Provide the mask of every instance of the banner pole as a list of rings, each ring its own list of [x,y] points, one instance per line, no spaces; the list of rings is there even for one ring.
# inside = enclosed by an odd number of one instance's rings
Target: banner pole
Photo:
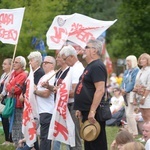
[[[16,43],[14,50],[13,56],[11,64],[10,71],[11,72],[13,68],[13,63],[15,58],[17,46],[17,45]]]
[[[60,67],[48,80],[47,78],[47,82],[58,73],[61,69]]]

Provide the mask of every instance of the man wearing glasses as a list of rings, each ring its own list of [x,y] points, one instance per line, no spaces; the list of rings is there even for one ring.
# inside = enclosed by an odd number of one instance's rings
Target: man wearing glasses
[[[60,55],[64,61],[65,61],[68,66],[70,66],[70,70],[68,71],[71,71],[71,81],[70,81],[72,84],[71,89],[69,95],[68,104],[68,108],[70,112],[72,118],[75,125],[75,147],[70,147],[70,150],[82,150],[82,145],[79,133],[79,128],[80,128],[78,120],[75,116],[75,110],[73,109],[74,101],[74,93],[76,86],[79,81],[79,78],[80,76],[83,72],[84,68],[82,64],[78,59],[76,50],[70,45],[66,46],[64,46],[60,52]]]
[[[96,120],[98,121],[101,127],[101,131],[98,137],[93,141],[84,141],[84,144],[85,150],[97,150],[101,149],[103,150],[107,150],[107,144],[105,126],[105,121],[101,121],[100,118],[99,112],[100,108],[99,106],[102,99],[103,101],[104,97],[104,96],[107,78],[107,72],[105,66],[101,60],[100,59],[102,52],[102,44],[100,41],[96,40],[89,40],[86,47],[84,52],[83,57],[86,61],[88,65],[86,67],[83,73],[80,78],[75,91],[75,96],[74,109],[77,110],[76,113],[76,117],[80,118],[82,115],[82,120],[83,122],[87,120],[91,123],[94,124]]]
[[[35,89],[34,94],[36,95],[36,99],[38,104],[38,108],[40,119],[40,150],[50,150],[51,148],[51,140],[47,139],[48,137],[48,135],[49,127],[53,112],[54,108],[54,96],[53,92],[49,90],[44,87],[42,87],[42,83],[47,81],[48,79],[49,84],[52,85],[54,84],[55,77],[54,76],[55,72],[54,70],[56,63],[55,59],[51,56],[46,56],[42,64],[43,70],[44,68],[45,75],[41,77],[38,83],[36,88]]]

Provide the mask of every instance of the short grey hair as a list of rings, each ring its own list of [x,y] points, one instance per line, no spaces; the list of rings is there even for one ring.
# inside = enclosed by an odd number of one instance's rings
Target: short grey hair
[[[134,68],[138,66],[138,64],[136,56],[132,55],[130,55],[126,57],[126,61],[127,60],[131,61],[131,68]],[[127,67],[127,69],[128,69],[128,68]]]
[[[7,60],[10,66],[12,62],[12,58],[7,58],[3,60]]]
[[[97,53],[100,57],[102,54],[103,45],[101,41],[99,40],[90,39],[87,43],[87,44],[91,43],[94,48],[97,49]]]
[[[76,57],[77,59],[77,52],[73,46],[69,45],[68,46],[64,46],[61,50],[60,52],[60,56],[65,55],[66,57],[72,55]]]
[[[38,51],[33,51],[35,52],[31,52],[28,56],[27,58],[30,60],[31,59],[33,59],[38,62],[39,66],[41,65],[42,61],[42,56],[40,52]]]
[[[26,59],[22,56],[18,56],[15,58],[20,59],[20,63],[24,71],[26,68]]]
[[[56,61],[54,57],[52,56],[47,56],[44,58],[48,57],[46,58],[50,58],[50,59],[53,64],[55,69],[56,63]]]

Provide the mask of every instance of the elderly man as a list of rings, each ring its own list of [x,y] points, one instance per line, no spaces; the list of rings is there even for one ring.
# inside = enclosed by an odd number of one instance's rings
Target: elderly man
[[[143,124],[143,137],[146,142],[145,147],[146,150],[150,150],[150,121],[146,122]]]
[[[73,109],[74,101],[74,93],[76,86],[79,81],[79,78],[80,76],[83,72],[84,68],[82,64],[78,59],[77,57],[77,53],[75,49],[70,45],[66,46],[64,46],[60,52],[60,54],[62,58],[66,63],[69,67],[70,65],[70,70],[72,75],[71,76],[71,82],[72,84],[71,89],[69,94],[68,107],[72,118],[75,125],[75,147],[70,147],[71,150],[82,150],[82,145],[81,140],[79,134],[79,128],[80,128],[78,119],[75,116],[75,110]]]
[[[105,66],[101,60],[100,61],[100,57],[102,52],[102,45],[100,41],[96,40],[89,40],[85,49],[83,56],[88,64],[80,78],[80,79],[75,91],[75,98],[74,109],[78,111],[76,111],[76,116],[80,118],[82,114],[82,121],[89,120],[90,123],[95,123],[96,119],[98,121],[101,127],[101,131],[98,137],[93,141],[84,141],[84,144],[85,150],[97,150],[101,149],[103,150],[107,150],[107,144],[105,126],[105,121],[101,121],[99,113],[98,113],[100,109],[99,107],[100,103],[104,98],[104,94],[106,85],[107,77],[107,72]]]
[[[40,117],[40,150],[50,150],[51,148],[51,140],[47,140],[49,127],[53,112],[54,108],[54,93],[49,90],[41,86],[43,82],[47,82],[47,80],[49,80],[49,84],[52,85],[54,84],[54,81],[55,77],[53,76],[55,73],[54,69],[56,64],[56,62],[54,58],[50,56],[46,56],[44,59],[42,66],[44,70],[45,74],[45,75],[41,77],[38,83],[36,88],[35,89],[34,93],[36,96],[37,101],[38,105],[38,109]]]

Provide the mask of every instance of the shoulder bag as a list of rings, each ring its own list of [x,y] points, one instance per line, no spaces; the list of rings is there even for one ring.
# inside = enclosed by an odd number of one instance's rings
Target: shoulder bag
[[[15,99],[12,97],[7,97],[5,100],[5,107],[2,113],[2,116],[5,118],[7,118],[11,116],[12,115],[15,108]]]
[[[103,101],[101,101],[99,106],[97,110],[99,114],[100,118],[100,121],[106,121],[112,118],[112,115],[110,109],[110,97],[108,92],[106,89],[104,99],[101,100]]]
[[[1,115],[5,107],[5,105],[0,102],[0,113]]]

